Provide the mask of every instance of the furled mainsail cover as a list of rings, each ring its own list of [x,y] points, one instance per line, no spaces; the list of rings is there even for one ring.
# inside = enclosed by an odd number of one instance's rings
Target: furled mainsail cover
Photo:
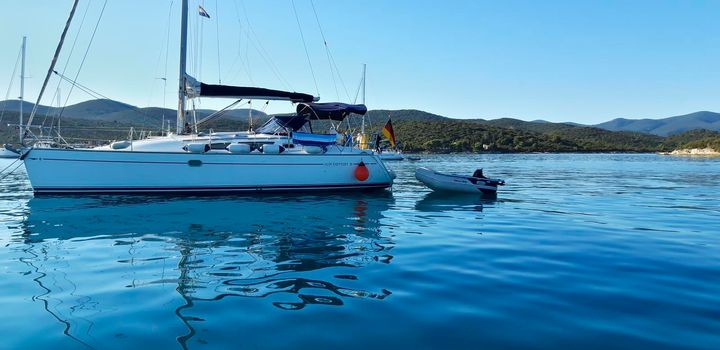
[[[308,119],[329,119],[337,121],[342,121],[348,114],[356,114],[363,115],[367,113],[367,107],[361,104],[355,105],[342,103],[332,102],[330,103],[299,103],[296,110],[298,114]]]
[[[285,100],[295,102],[312,102],[316,100],[314,96],[308,94],[254,87],[244,87],[224,85],[215,85],[203,83],[186,74],[186,94],[187,98],[202,97],[235,98],[242,99],[277,100]]]
[[[289,100],[293,102],[311,102],[315,99],[312,95],[301,93],[291,92],[253,87],[244,87],[221,85],[213,85],[200,83],[200,97],[218,97],[239,98],[269,100]]]

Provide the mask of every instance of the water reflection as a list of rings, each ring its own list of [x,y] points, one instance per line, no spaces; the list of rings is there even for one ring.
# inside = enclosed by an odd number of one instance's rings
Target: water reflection
[[[184,348],[195,333],[196,323],[211,318],[212,314],[201,316],[193,309],[198,302],[212,302],[231,297],[266,299],[279,310],[298,310],[317,305],[342,306],[347,298],[364,298],[381,300],[392,294],[387,289],[365,290],[357,287],[363,265],[391,263],[393,240],[381,230],[383,214],[395,200],[390,193],[382,192],[372,195],[345,194],[334,196],[309,196],[204,197],[190,198],[123,196],[72,197],[33,197],[28,204],[29,214],[23,224],[22,234],[12,238],[25,248],[23,261],[32,270],[31,277],[43,291],[33,298],[42,302],[46,310],[64,325],[64,333],[84,345],[90,343],[94,320],[131,290],[156,286],[173,286],[182,300],[173,311],[185,326],[187,332],[176,338]],[[116,286],[114,298],[95,297],[93,292],[104,283]]]
[[[460,211],[473,211],[482,212],[484,208],[493,206],[498,202],[497,195],[484,195],[474,194],[430,192],[415,203],[415,210],[422,212],[437,212]]]

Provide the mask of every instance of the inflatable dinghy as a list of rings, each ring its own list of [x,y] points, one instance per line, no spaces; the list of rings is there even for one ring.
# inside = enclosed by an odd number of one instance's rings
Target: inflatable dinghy
[[[497,187],[505,184],[504,180],[500,179],[491,179],[484,176],[481,169],[476,170],[473,176],[467,176],[452,174],[445,174],[426,168],[418,168],[415,173],[416,178],[430,188],[436,191],[443,191],[469,193],[496,194]]]

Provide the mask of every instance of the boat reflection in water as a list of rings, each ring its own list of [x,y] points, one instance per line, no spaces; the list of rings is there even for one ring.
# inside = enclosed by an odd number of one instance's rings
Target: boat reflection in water
[[[35,297],[53,317],[64,324],[66,335],[83,344],[92,343],[92,334],[104,328],[97,323],[107,323],[105,311],[132,310],[124,304],[137,297],[165,302],[147,306],[142,315],[128,311],[124,318],[167,319],[177,316],[184,326],[177,339],[184,347],[195,334],[198,323],[216,317],[208,306],[194,309],[201,302],[215,302],[233,296],[252,298],[282,310],[298,310],[319,304],[341,306],[348,299],[364,298],[382,300],[392,293],[382,287],[359,285],[363,267],[372,264],[382,266],[391,262],[393,242],[382,230],[381,219],[394,200],[389,192],[382,192],[372,195],[364,194],[231,197],[186,197],[182,198],[129,196],[67,197],[35,197],[28,202],[29,214],[24,223],[24,234],[15,237],[27,247],[23,261],[33,272],[30,276],[39,284],[41,293]],[[263,308],[255,303],[247,309]]]
[[[490,207],[495,206],[498,202],[497,195],[491,195],[471,194],[459,193],[430,192],[415,203],[415,210],[422,212],[450,212],[473,211],[482,212],[485,207]]]

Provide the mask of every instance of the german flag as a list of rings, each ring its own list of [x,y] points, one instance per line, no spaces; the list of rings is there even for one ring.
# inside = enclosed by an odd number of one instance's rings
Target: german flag
[[[382,130],[382,134],[389,140],[392,147],[396,147],[396,141],[392,124],[390,118]]]

